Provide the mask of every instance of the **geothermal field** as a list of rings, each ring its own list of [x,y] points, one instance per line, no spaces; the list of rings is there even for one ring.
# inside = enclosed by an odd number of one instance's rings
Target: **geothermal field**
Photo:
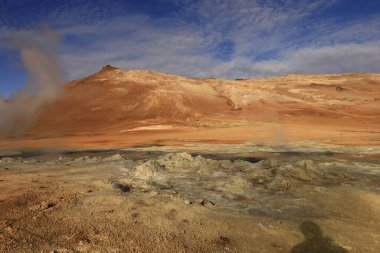
[[[209,78],[188,78],[146,70],[124,70],[108,65],[95,74],[70,82],[61,90],[43,94],[44,102],[39,97],[29,98],[34,104],[33,120],[25,120],[24,110],[16,109],[7,111],[9,120],[0,142],[0,252],[271,252],[380,252],[380,74],[305,75],[297,74],[261,78],[229,80]],[[4,107],[11,101],[0,101]]]

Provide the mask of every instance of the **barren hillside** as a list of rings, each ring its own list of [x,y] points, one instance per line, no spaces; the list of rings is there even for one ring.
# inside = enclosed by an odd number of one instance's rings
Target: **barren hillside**
[[[107,136],[106,140],[114,138],[132,140],[133,144],[144,142],[143,139],[156,140],[179,139],[177,135],[184,136],[189,140],[241,141],[281,139],[303,140],[308,139],[329,141],[331,136],[340,140],[331,142],[351,143],[364,142],[375,144],[379,142],[377,129],[380,125],[380,74],[307,75],[297,74],[275,77],[230,80],[214,79],[195,79],[182,77],[146,70],[123,70],[108,65],[93,75],[71,82],[65,86],[63,95],[56,101],[43,107],[40,111],[34,126],[28,131],[27,136],[31,138],[64,138],[72,136]],[[147,138],[159,133],[160,137]],[[143,137],[135,137],[143,132]]]

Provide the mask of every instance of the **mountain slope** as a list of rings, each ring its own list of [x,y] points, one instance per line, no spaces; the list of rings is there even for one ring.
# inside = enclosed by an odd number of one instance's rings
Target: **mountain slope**
[[[105,67],[99,72],[89,77],[72,82],[65,87],[64,95],[57,101],[42,110],[34,130],[39,131],[52,129],[65,132],[80,131],[90,131],[107,128],[119,125],[125,128],[136,126],[149,122],[153,124],[166,123],[189,124],[189,121],[195,121],[201,117],[210,117],[223,118],[225,114],[229,115],[230,107],[222,96],[210,85],[203,85],[199,82],[192,82],[187,79],[148,71],[124,71],[110,67]]]
[[[44,138],[77,136],[99,138],[105,143],[111,134],[114,140],[126,140],[136,143],[154,140],[164,140],[170,138],[174,140],[185,139],[185,142],[201,139],[219,141],[242,141],[282,139],[307,140],[320,139],[345,143],[371,142],[373,144],[379,142],[377,130],[380,126],[380,74],[307,75],[301,74],[248,79],[226,80],[209,78],[199,79],[186,78],[147,70],[124,70],[105,65],[103,69],[93,75],[68,83],[64,88],[63,94],[54,102],[46,105],[39,111],[34,125],[23,138]],[[120,145],[126,144],[121,141]]]

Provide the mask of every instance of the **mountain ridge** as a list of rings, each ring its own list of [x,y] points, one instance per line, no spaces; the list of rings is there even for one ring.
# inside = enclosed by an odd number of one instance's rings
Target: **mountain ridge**
[[[62,103],[65,99],[77,104],[78,108],[71,110],[86,114],[98,114],[95,112],[104,110],[108,111],[109,115],[98,116],[108,122],[117,114],[119,120],[127,119],[133,121],[158,119],[157,123],[180,122],[185,125],[191,125],[192,119],[207,121],[204,116],[211,117],[210,120],[249,121],[251,116],[256,120],[255,115],[259,114],[254,109],[266,110],[275,112],[279,118],[283,116],[280,111],[284,105],[300,107],[309,111],[315,110],[320,113],[334,109],[325,107],[335,107],[342,110],[341,105],[350,106],[359,106],[372,104],[367,97],[380,97],[379,91],[380,75],[372,74],[313,75],[288,75],[276,77],[266,77],[241,80],[205,79],[196,79],[183,77],[147,70],[124,70],[107,65],[98,72],[87,77],[70,82],[65,88],[65,94],[58,100]],[[246,119],[240,114],[244,112],[251,115]],[[63,114],[68,114],[68,110],[62,110]],[[44,117],[42,110],[40,119]],[[81,121],[80,116],[75,119]],[[50,108],[50,114],[54,114]],[[54,108],[55,104],[49,105]]]
[[[343,138],[347,131],[356,131],[358,140],[362,131],[373,132],[380,127],[380,74],[349,74],[333,75],[295,74],[273,77],[261,77],[249,79],[230,80],[207,78],[189,78],[147,70],[124,70],[108,65],[92,75],[72,81],[65,85],[61,96],[54,101],[40,108],[33,126],[24,134],[29,138],[43,138],[73,136],[99,136],[118,135],[122,138],[136,134],[156,135],[165,139],[165,134],[189,131],[189,138],[198,132],[211,131],[210,137],[221,140],[231,138],[229,129],[235,128],[233,136],[241,140],[250,140],[263,137],[262,133],[266,131],[268,141],[279,136],[295,136],[294,138],[307,138],[303,131],[312,131],[319,135],[328,136],[335,132],[327,133],[326,128],[336,129],[337,138]],[[219,131],[225,131],[225,135],[212,136]],[[376,142],[376,138],[371,138],[371,142]],[[245,134],[244,131],[253,131]]]

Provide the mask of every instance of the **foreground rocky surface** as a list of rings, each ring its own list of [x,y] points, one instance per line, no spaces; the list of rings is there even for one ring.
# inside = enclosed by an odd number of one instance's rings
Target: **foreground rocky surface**
[[[303,252],[313,247],[329,252],[378,252],[380,248],[380,174],[379,159],[374,151],[360,154],[310,153],[271,153],[253,157],[218,153],[190,154],[185,152],[123,153],[116,154],[104,153],[67,152],[62,155],[34,156],[19,158],[13,152],[3,153],[0,163],[0,252],[7,252]],[[242,147],[235,147],[241,151]]]

